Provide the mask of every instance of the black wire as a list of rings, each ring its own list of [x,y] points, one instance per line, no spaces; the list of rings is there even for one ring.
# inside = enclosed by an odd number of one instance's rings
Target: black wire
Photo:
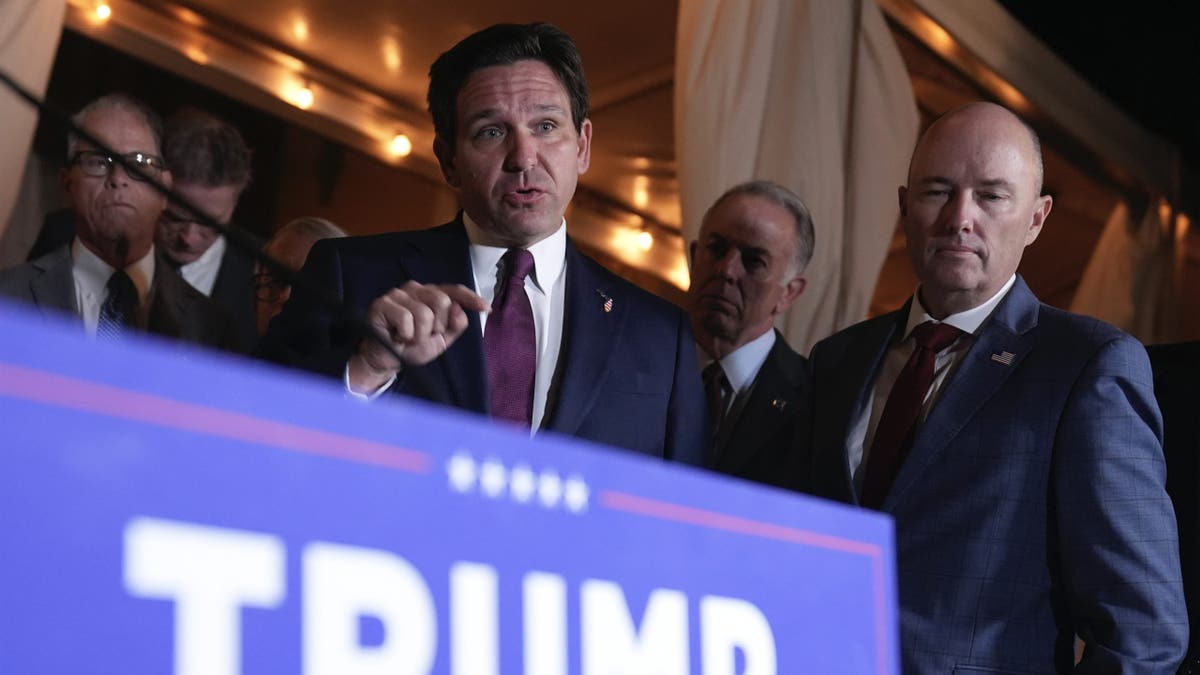
[[[221,224],[186,198],[168,188],[133,162],[127,160],[94,136],[74,123],[70,116],[38,98],[0,69],[0,80],[19,97],[58,124],[68,129],[73,134],[120,164],[127,174],[146,183],[172,203],[185,211],[192,221],[208,227],[225,236],[237,248],[250,254],[277,278],[312,295],[320,304],[333,311],[343,320],[349,323],[359,334],[377,342],[399,361],[400,355],[389,339],[366,320],[364,316],[355,311],[326,289],[310,282],[288,266],[266,253],[255,236],[246,231]]]

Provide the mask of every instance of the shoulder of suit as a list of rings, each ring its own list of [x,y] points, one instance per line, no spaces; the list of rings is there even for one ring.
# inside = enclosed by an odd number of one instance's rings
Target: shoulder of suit
[[[455,221],[436,227],[422,230],[398,231],[379,234],[324,239],[314,243],[314,249],[336,251],[339,255],[364,258],[379,257],[392,257],[407,250],[418,251],[443,250],[455,247],[465,247],[469,245],[463,226]]]
[[[639,311],[657,313],[674,317],[683,313],[683,309],[673,303],[642,288],[630,281],[612,272],[586,254],[576,248],[574,258],[578,263],[587,267],[587,272],[596,279],[597,290],[613,298],[615,302],[630,303],[639,307]]]
[[[1042,303],[1039,309],[1038,322],[1038,329],[1041,337],[1054,339],[1081,348],[1088,346],[1099,346],[1115,341],[1123,340],[1138,342],[1135,338],[1109,323],[1093,317],[1067,311]]]
[[[23,287],[31,280],[44,273],[51,272],[57,267],[68,271],[71,265],[70,252],[70,245],[66,244],[51,251],[38,258],[0,271],[0,287],[5,289],[6,295],[11,294],[9,290],[21,292],[26,295],[28,289]]]

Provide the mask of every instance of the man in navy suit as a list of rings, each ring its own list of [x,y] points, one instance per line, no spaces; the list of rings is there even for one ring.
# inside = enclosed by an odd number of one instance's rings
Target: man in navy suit
[[[708,362],[703,369],[714,443],[706,464],[719,472],[789,489],[799,488],[801,458],[809,456],[793,445],[799,427],[806,425],[810,394],[807,360],[794,351],[774,326],[775,318],[786,311],[805,288],[804,271],[812,255],[815,235],[809,210],[798,196],[779,184],[760,180],[738,184],[719,197],[704,215],[698,239],[690,247],[692,276],[688,309],[698,346]]]
[[[1188,634],[1172,505],[1166,493],[1161,420],[1145,350],[1138,342],[1105,323],[1042,305],[1016,273],[1024,248],[1036,239],[1051,208],[1052,198],[1043,195],[1040,148],[1035,133],[1010,112],[994,104],[976,103],[953,110],[934,123],[917,144],[899,199],[909,254],[921,286],[899,311],[855,325],[817,344],[812,355],[814,374],[813,490],[822,496],[879,509],[895,518],[903,670],[907,675],[959,673],[1174,673],[1186,651]],[[1073,648],[1077,634],[1086,644],[1077,665]]]
[[[366,311],[369,322],[390,339],[399,359],[374,340],[366,339],[299,287],[272,325],[260,350],[268,356],[342,377],[351,393],[367,396],[390,390],[510,420],[534,430],[549,430],[681,462],[701,464],[707,439],[705,408],[691,332],[684,312],[610,273],[575,249],[567,236],[564,213],[590,157],[592,126],[587,117],[588,92],[580,57],[572,39],[551,25],[496,25],[467,37],[438,58],[431,68],[428,99],[436,133],[434,146],[445,180],[458,191],[462,210],[457,220],[431,230],[322,241],[313,248],[302,273],[319,288],[333,289],[348,306]]]

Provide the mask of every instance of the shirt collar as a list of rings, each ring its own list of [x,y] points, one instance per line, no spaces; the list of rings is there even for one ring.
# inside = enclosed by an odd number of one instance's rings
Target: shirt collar
[[[189,263],[180,266],[181,273],[186,270],[199,269],[203,269],[213,264],[214,261],[221,259],[227,246],[223,235],[219,235],[202,255],[195,260]]]
[[[988,317],[1014,284],[1016,277],[1015,272],[1001,289],[983,304],[968,310],[958,313],[949,315],[939,322],[951,325],[968,334],[974,335],[982,324]],[[903,339],[908,339],[915,327],[923,323],[931,321],[938,322],[928,314],[920,301],[919,291],[913,295]]]
[[[774,345],[776,339],[775,330],[768,330],[760,336],[744,344],[728,354],[720,360],[721,366],[733,391],[740,393],[752,384]]]
[[[545,293],[554,287],[564,268],[566,245],[566,223],[564,218],[556,231],[526,249],[533,255],[535,266],[533,280],[538,289]],[[471,262],[474,270],[480,271],[495,270],[500,259],[508,249],[501,247],[488,246],[471,242],[470,247]],[[472,232],[480,229],[464,210],[462,215],[469,239]]]
[[[84,284],[98,292],[105,288],[114,271],[112,267],[89,249],[76,237],[72,244],[71,251],[75,273]],[[125,268],[126,273],[130,276],[138,292],[139,304],[143,304],[149,292],[155,271],[155,250],[153,244],[146,255]]]

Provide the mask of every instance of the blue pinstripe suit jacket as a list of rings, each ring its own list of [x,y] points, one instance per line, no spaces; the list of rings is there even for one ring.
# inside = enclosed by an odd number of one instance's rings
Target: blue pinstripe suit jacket
[[[1020,277],[983,326],[924,423],[882,507],[895,520],[903,671],[908,675],[962,673],[1173,673],[1185,655],[1188,636],[1174,516],[1165,488],[1161,417],[1153,393],[1150,366],[1142,344],[1108,324],[1041,304]],[[820,496],[856,504],[845,452],[848,427],[857,407],[870,392],[882,359],[907,318],[908,308],[855,325],[819,343],[812,353],[815,393],[811,490]],[[1073,643],[1076,633],[1087,642],[1082,661],[1074,666]]]

